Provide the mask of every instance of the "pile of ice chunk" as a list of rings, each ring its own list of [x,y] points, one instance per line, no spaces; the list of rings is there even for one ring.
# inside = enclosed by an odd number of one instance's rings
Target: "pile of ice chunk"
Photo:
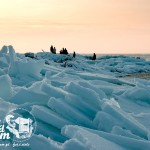
[[[16,54],[14,48],[11,46],[4,46],[0,52],[0,120],[3,120],[6,114],[11,110],[15,108],[22,108],[26,109],[32,113],[36,119],[36,131],[31,139],[28,141],[30,145],[28,149],[37,150],[41,149],[46,150],[50,149],[55,150],[106,150],[123,150],[127,149],[134,150],[150,150],[150,124],[147,119],[150,115],[150,85],[149,81],[136,79],[131,82],[125,79],[123,80],[116,78],[116,73],[132,73],[139,71],[138,66],[143,66],[149,70],[150,68],[150,63],[142,59],[138,59],[129,57],[118,56],[114,57],[102,57],[100,60],[94,61],[87,60],[85,57],[79,56],[75,59],[70,56],[58,55],[43,52],[36,54],[36,58],[28,58],[21,54]],[[65,67],[61,65],[67,61]]]

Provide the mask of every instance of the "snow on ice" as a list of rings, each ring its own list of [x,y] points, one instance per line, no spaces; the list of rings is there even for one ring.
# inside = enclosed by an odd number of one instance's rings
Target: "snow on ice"
[[[69,55],[53,54],[49,52],[44,52],[38,53],[32,58],[27,57],[23,54],[17,54],[12,46],[3,46],[0,52],[0,120],[3,120],[6,114],[11,110],[15,108],[23,108],[28,110],[35,116],[37,125],[36,130],[32,138],[28,141],[30,145],[27,149],[36,150],[64,150],[127,150],[150,150],[150,125],[149,121],[150,113],[150,80],[131,78],[122,78],[127,75],[137,73],[150,73],[150,62],[145,60],[127,56],[101,56],[95,61],[89,60],[86,56],[78,55],[74,59],[71,54]],[[18,148],[8,148],[5,149],[16,149]]]

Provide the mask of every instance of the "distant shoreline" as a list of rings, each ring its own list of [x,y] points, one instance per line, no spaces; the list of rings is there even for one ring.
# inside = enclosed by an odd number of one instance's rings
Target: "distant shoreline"
[[[125,76],[120,77],[122,78],[137,78],[150,80],[150,73],[134,73],[132,74],[127,75]]]

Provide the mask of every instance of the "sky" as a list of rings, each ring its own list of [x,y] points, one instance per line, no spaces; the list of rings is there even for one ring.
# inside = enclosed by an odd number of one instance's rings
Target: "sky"
[[[66,47],[71,54],[74,50],[78,53],[97,53],[101,54],[108,53],[113,54],[120,53],[150,53],[150,0],[0,0],[0,48],[4,45],[13,45],[16,51],[21,53],[28,52],[40,52],[41,50],[48,51],[50,46],[54,45],[59,53],[61,48]]]

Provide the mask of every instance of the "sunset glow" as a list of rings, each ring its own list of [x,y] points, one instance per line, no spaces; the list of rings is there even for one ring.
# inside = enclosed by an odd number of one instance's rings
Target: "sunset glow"
[[[150,53],[150,0],[103,0],[62,0],[4,0],[0,2],[0,46],[12,44],[17,52],[24,52],[28,51],[37,52],[42,50],[49,51],[49,45],[55,45],[58,51],[63,47],[67,47],[69,52],[75,51],[79,53]]]

